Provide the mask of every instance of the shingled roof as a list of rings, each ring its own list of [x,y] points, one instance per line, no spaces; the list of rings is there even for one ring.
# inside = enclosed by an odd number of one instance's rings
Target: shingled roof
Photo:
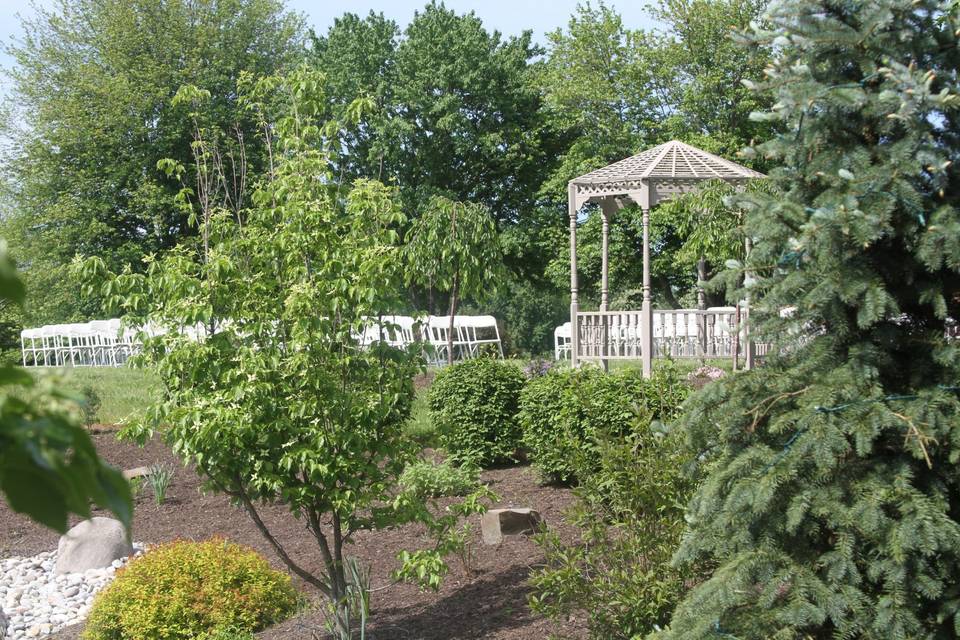
[[[761,173],[679,141],[673,140],[573,179],[571,183],[583,185],[596,185],[653,179],[680,179],[699,180],[720,179],[734,181],[765,177]]]

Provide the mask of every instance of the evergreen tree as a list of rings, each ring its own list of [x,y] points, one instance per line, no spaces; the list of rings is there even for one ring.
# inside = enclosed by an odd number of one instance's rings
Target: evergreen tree
[[[688,530],[675,561],[716,567],[711,578],[691,591],[675,612],[665,638],[956,638],[960,632],[960,400],[960,345],[945,338],[945,323],[960,312],[960,193],[957,78],[960,17],[955,3],[930,0],[876,0],[872,2],[778,0],[768,8],[763,22],[744,37],[749,43],[778,49],[761,88],[778,98],[772,110],[754,117],[782,121],[786,132],[752,150],[782,165],[770,173],[782,196],[745,195],[745,229],[755,247],[743,266],[728,274],[732,283],[742,276],[755,302],[756,330],[772,347],[764,366],[709,386],[690,404],[682,425],[701,462],[702,483],[688,510]]]

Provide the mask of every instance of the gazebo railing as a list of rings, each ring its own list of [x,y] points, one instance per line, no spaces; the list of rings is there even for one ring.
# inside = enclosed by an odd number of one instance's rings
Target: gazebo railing
[[[732,356],[735,349],[742,354],[745,349],[745,337],[742,325],[738,326],[735,307],[726,307],[705,310],[686,309],[672,310],[653,310],[653,357],[690,358],[718,358]],[[614,359],[633,360],[642,358],[641,328],[643,319],[641,311],[589,311],[577,313],[578,357],[582,359]],[[754,349],[762,353],[762,349]]]

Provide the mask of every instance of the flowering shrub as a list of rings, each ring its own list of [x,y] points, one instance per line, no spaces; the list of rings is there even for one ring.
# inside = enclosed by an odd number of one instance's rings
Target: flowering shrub
[[[537,358],[532,360],[525,366],[523,371],[527,378],[531,379],[544,376],[557,367],[557,362],[555,361],[541,358]]]
[[[725,376],[726,372],[722,369],[718,367],[708,365],[704,365],[691,372],[687,376],[688,380],[707,379],[711,381],[719,379]]]
[[[241,632],[258,630],[291,614],[299,602],[299,597],[286,574],[272,569],[263,557],[251,549],[217,538],[201,542],[178,541],[155,547],[143,556],[132,561],[117,573],[116,579],[96,597],[83,636],[83,640],[207,640],[227,631]]]

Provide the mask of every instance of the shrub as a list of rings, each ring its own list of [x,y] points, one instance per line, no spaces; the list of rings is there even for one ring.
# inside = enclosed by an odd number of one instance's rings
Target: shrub
[[[417,461],[407,466],[399,479],[399,484],[403,490],[421,499],[449,496],[463,496],[479,486],[479,469],[469,464],[458,466],[448,459],[438,463],[426,460]]]
[[[430,391],[429,398],[430,409],[437,429],[440,443],[455,460],[484,466],[493,463],[515,460],[520,446],[521,434],[517,418],[520,393],[524,383],[524,375],[514,363],[488,358],[478,358],[450,366],[438,374]]]
[[[622,436],[628,432],[635,421],[639,419],[646,424],[652,419],[673,419],[690,388],[683,382],[674,366],[666,364],[656,369],[652,378],[644,379],[638,369],[626,369],[614,374],[608,374],[596,368],[555,369],[530,380],[521,395],[519,418],[523,433],[522,440],[534,466],[546,480],[570,482],[576,479],[578,465],[588,469],[595,465],[596,455],[594,444],[598,435]]]
[[[545,553],[545,566],[531,573],[532,590],[529,601],[532,610],[553,617],[565,617],[574,612],[585,612],[591,637],[604,640],[627,639],[643,635],[665,623],[690,582],[699,579],[698,567],[675,568],[670,563],[684,529],[684,506],[692,494],[693,484],[682,469],[690,459],[679,434],[667,433],[641,418],[624,437],[599,436],[594,446],[597,467],[589,472],[581,472],[581,483],[575,491],[579,499],[567,517],[581,530],[581,540],[569,546],[550,530],[535,538]]]
[[[238,632],[258,630],[289,615],[298,604],[299,598],[287,575],[272,569],[263,557],[251,549],[217,538],[201,542],[177,541],[154,548],[119,571],[115,580],[95,598],[83,636],[84,640],[154,640],[158,638],[169,640],[206,640],[229,630]]]
[[[84,385],[81,391],[82,401],[80,406],[84,425],[89,427],[94,424],[97,420],[102,403],[101,398],[96,388],[91,385]]]

